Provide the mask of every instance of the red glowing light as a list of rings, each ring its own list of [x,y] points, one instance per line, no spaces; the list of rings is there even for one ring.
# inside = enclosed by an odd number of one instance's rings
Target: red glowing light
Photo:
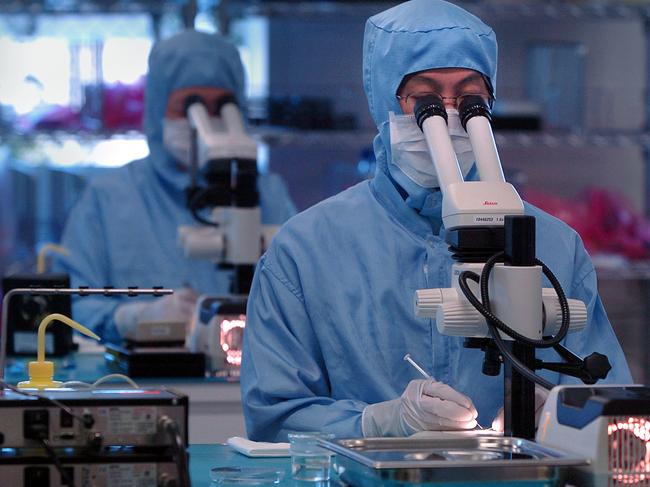
[[[246,319],[245,315],[240,315],[229,319],[225,319],[221,321],[220,341],[221,347],[225,354],[226,363],[231,365],[240,366],[241,364],[243,336],[243,331],[245,327]]]
[[[614,483],[632,485],[630,484],[645,485],[650,482],[650,421],[646,419],[630,417],[631,418],[613,418],[608,425],[609,449],[609,469]]]
[[[224,335],[234,328],[238,327],[243,329],[245,326],[245,316],[240,316],[239,319],[225,320],[221,321],[221,330]]]
[[[234,350],[227,353],[226,357],[226,361],[230,364],[238,366],[242,365],[241,364],[242,354],[241,350],[235,351],[237,350]]]

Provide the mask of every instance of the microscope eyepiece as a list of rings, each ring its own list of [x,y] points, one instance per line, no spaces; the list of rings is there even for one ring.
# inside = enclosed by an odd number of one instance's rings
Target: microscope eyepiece
[[[225,105],[229,103],[233,103],[234,105],[239,106],[236,97],[233,95],[225,95],[216,100],[214,108],[214,113],[216,114],[220,114],[222,109]]]
[[[491,122],[491,111],[489,106],[483,97],[476,95],[470,95],[463,97],[458,107],[460,120],[463,127],[466,131],[466,125],[469,120],[470,119],[475,116],[481,116],[485,117]]]
[[[425,120],[432,116],[440,116],[444,118],[445,122],[447,121],[447,114],[442,100],[438,97],[434,95],[427,95],[429,96],[424,96],[418,99],[415,104],[414,114],[418,125],[421,130]]]
[[[199,104],[205,105],[204,101],[202,97],[198,95],[191,95],[184,99],[184,107],[185,115],[187,116],[188,111],[191,106],[196,103],[201,103]]]

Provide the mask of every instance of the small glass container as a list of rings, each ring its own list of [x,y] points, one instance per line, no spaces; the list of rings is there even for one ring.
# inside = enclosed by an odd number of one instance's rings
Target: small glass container
[[[320,439],[330,440],[334,438],[334,434],[315,432],[297,432],[288,434],[290,445],[292,476],[296,480],[317,482],[330,480],[331,457],[333,453],[326,449],[319,446],[317,441]]]
[[[239,467],[234,466],[213,467],[210,472],[210,477],[214,485],[260,485],[279,484],[284,476],[284,471],[272,468]]]

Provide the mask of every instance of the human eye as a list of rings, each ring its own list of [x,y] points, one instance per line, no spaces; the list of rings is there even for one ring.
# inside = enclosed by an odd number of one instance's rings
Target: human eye
[[[427,91],[422,90],[424,91],[417,91],[410,93],[409,97],[414,98],[412,99],[417,99],[430,96],[434,96],[438,98],[442,98],[441,97],[437,92],[429,90]]]

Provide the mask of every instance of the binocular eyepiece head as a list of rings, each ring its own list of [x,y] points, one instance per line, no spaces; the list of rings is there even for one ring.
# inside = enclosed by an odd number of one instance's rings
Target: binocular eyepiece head
[[[489,105],[482,96],[475,96],[469,95],[462,97],[458,107],[459,115],[462,126],[466,131],[466,124],[472,117],[479,116],[485,117],[491,121],[491,110]],[[432,116],[442,116],[447,122],[447,113],[443,101],[438,97],[434,95],[428,95],[418,99],[415,104],[414,115],[420,130],[425,120]]]
[[[237,100],[235,96],[231,94],[219,97],[214,103],[214,106],[206,106],[207,111],[214,114],[220,114],[222,107],[229,103],[232,103],[238,106]],[[205,100],[200,96],[195,94],[187,97],[184,101],[184,108],[186,117],[189,109],[193,104],[198,103],[206,105]]]

